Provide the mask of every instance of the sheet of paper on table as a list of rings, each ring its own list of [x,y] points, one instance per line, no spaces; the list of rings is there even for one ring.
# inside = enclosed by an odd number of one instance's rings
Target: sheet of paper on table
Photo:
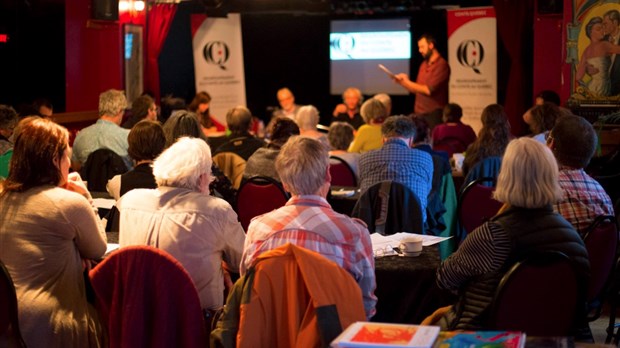
[[[93,200],[93,204],[96,208],[101,209],[111,209],[114,205],[115,204],[115,200],[111,198],[110,199],[106,198],[94,198]]]
[[[423,246],[428,246],[433,245],[453,237],[442,237],[402,232],[400,232],[392,235],[384,236],[378,233],[372,233],[370,237],[372,242],[373,250],[385,250],[389,252],[388,249],[396,247],[397,248],[403,238],[408,237],[417,236],[423,239]]]
[[[107,243],[107,247],[106,251],[104,255],[106,255],[106,256],[112,252],[118,249],[119,249],[120,245],[117,243]]]

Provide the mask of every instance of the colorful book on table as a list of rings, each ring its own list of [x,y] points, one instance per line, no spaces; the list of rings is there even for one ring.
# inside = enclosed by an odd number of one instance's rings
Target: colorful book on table
[[[526,337],[525,333],[513,331],[441,331],[433,348],[524,348]]]
[[[349,348],[364,347],[405,347],[428,348],[432,347],[439,332],[439,327],[435,326],[427,326],[400,324],[377,323],[367,322],[356,322],[348,327],[345,331],[332,342],[331,347]]]

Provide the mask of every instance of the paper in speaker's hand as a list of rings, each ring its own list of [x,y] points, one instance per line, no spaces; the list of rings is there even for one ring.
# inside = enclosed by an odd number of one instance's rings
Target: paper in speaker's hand
[[[393,73],[387,68],[383,65],[382,64],[378,64],[378,68],[383,71],[391,78],[395,79],[396,77],[394,73]]]

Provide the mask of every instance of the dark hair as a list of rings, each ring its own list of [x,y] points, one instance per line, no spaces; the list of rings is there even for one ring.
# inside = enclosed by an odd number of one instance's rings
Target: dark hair
[[[594,25],[603,23],[603,19],[601,17],[597,16],[591,18],[586,25],[585,29],[586,35],[589,38],[591,38],[591,33]]]
[[[200,138],[206,141],[207,140],[201,128],[197,117],[195,113],[185,110],[176,110],[170,117],[163,126],[164,133],[166,138],[166,148],[176,142],[179,137],[186,136]]]
[[[166,122],[171,115],[173,111],[180,110],[186,110],[186,104],[184,99],[169,95],[162,98],[160,108],[161,106],[161,113],[160,115],[162,122]]]
[[[274,145],[281,146],[288,140],[291,135],[300,135],[300,130],[296,122],[287,117],[277,117],[272,124],[270,132],[271,136],[271,141]]]
[[[544,90],[542,91],[536,95],[536,99],[540,98],[545,102],[549,102],[555,104],[556,106],[560,106],[561,104],[560,96],[555,92],[551,90]]]
[[[18,121],[19,117],[16,111],[11,106],[0,104],[0,129],[4,129],[6,130],[14,128]]]
[[[51,110],[53,110],[53,106],[50,100],[46,98],[38,98],[32,103],[32,107],[38,116],[44,116],[40,114],[40,109],[41,107],[45,107]]]
[[[382,125],[381,130],[383,136],[387,138],[396,137],[403,137],[407,138],[411,137],[415,138],[416,133],[415,126],[413,122],[410,117],[402,115],[394,116],[388,117]]]
[[[136,119],[141,120],[145,118],[148,114],[149,110],[154,104],[154,99],[147,95],[142,95],[134,100],[132,104],[132,117]]]
[[[166,138],[162,127],[158,121],[142,120],[133,126],[128,136],[128,155],[136,161],[147,160],[153,160],[162,152],[166,144]]]
[[[343,122],[332,122],[329,128],[328,135],[328,141],[331,146],[332,150],[347,150],[354,138],[354,129],[349,123]]]
[[[578,116],[569,115],[559,118],[551,131],[550,136],[553,140],[553,146],[552,151],[557,160],[560,164],[575,168],[584,168],[587,166],[595,152],[597,144],[597,137],[596,132],[591,124],[585,119]]]
[[[60,161],[64,153],[68,148],[69,133],[65,128],[48,119],[37,117],[28,117],[21,121],[18,126],[19,130],[15,142],[11,159],[8,178],[2,184],[2,194],[9,192],[21,192],[37,186],[48,185],[59,185],[61,178],[59,167],[54,163]]]
[[[463,114],[461,106],[455,103],[450,103],[446,105],[445,106],[443,110],[443,121],[444,123],[453,122],[459,122],[462,117]]]
[[[545,102],[544,104],[535,106],[529,111],[532,117],[533,124],[530,125],[530,130],[535,134],[539,134],[552,129],[556,122],[556,120],[562,116],[562,114],[558,107],[554,104],[549,102]]]
[[[428,44],[433,44],[435,47],[437,42],[433,35],[432,35],[428,33],[425,33],[421,35],[418,40],[419,41],[423,39],[425,39],[426,40]]]
[[[206,91],[202,91],[198,92],[190,104],[189,103],[188,109],[193,112],[197,115],[201,125],[206,128],[213,127],[213,122],[210,116],[210,108],[208,108],[202,113],[198,111],[199,104],[205,104],[210,103],[212,99],[210,95]]]
[[[427,140],[427,139],[429,135],[429,127],[428,122],[425,118],[421,116],[417,117],[413,114],[411,115],[410,116],[415,126],[416,132],[416,134],[414,138],[414,143],[418,143]]]
[[[475,141],[467,148],[464,163],[464,168],[470,168],[479,161],[485,158],[493,156],[502,157],[510,140],[510,125],[503,106],[496,104],[491,104],[483,109],[481,117],[482,127]]]

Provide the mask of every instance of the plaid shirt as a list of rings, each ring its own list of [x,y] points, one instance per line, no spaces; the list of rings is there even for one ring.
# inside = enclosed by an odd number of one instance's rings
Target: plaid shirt
[[[364,223],[357,219],[353,219],[334,211],[324,198],[313,195],[294,196],[281,208],[253,219],[248,228],[240,269],[242,276],[261,253],[289,243],[317,252],[331,260],[349,272],[360,286],[362,293],[366,314],[369,318],[374,315],[377,299],[374,293],[376,287],[374,261],[373,252],[369,233]]]
[[[554,210],[559,213],[574,226],[577,231],[583,236],[590,224],[594,221],[597,216],[604,215],[614,215],[613,206],[609,196],[598,182],[585,173],[584,169],[575,169],[564,167],[560,167],[559,178],[559,183],[562,189],[562,199],[554,205]]]
[[[422,212],[426,211],[428,196],[431,190],[434,168],[431,155],[420,150],[410,148],[406,143],[399,139],[389,139],[384,143],[382,148],[362,154],[359,165],[360,177],[360,190],[362,193],[370,187],[383,181],[394,181],[402,184],[409,188],[416,196],[420,202]],[[422,214],[424,221],[426,220],[426,214]]]

